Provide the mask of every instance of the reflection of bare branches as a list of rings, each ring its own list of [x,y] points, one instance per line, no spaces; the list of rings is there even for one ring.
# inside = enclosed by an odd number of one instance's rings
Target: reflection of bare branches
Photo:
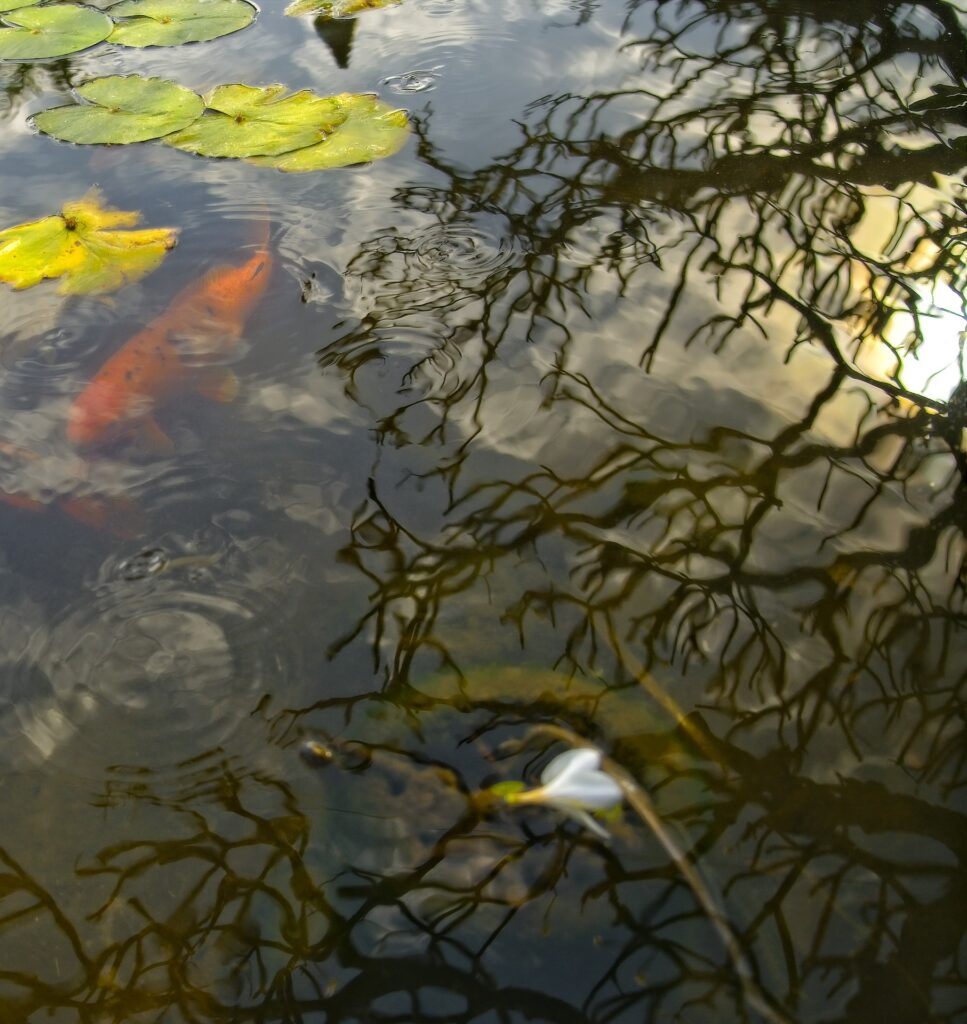
[[[640,78],[612,91],[546,96],[527,109],[518,146],[488,167],[463,172],[433,148],[431,115],[420,126],[420,153],[447,187],[413,184],[397,193],[401,207],[426,214],[443,233],[486,223],[520,244],[516,258],[472,284],[438,266],[432,310],[419,303],[427,278],[400,256],[407,241],[374,239],[360,251],[359,266],[381,291],[362,324],[325,348],[320,358],[351,373],[365,361],[390,358],[390,339],[407,325],[426,331],[452,309],[432,356],[403,364],[404,399],[381,423],[396,441],[432,440],[446,450],[449,419],[464,410],[459,445],[419,479],[445,479],[450,502],[440,520],[421,532],[402,525],[385,490],[371,492],[345,554],[376,586],[371,607],[345,644],[371,626],[374,656],[391,682],[407,681],[420,651],[454,665],[456,657],[439,625],[448,601],[483,588],[528,556],[548,572],[499,609],[523,640],[543,631],[560,635],[558,664],[572,673],[636,674],[619,652],[631,641],[643,649],[646,665],[717,666],[704,696],[750,734],[773,728],[805,758],[831,714],[846,745],[859,755],[866,730],[888,727],[917,777],[958,778],[960,682],[950,656],[964,625],[963,460],[958,422],[943,396],[926,397],[905,382],[901,359],[924,343],[923,287],[962,279],[964,204],[957,184],[934,189],[937,174],[957,175],[966,155],[951,137],[965,89],[964,32],[944,3],[866,5],[844,13],[819,2],[786,7],[758,0],[733,5],[697,0],[633,8],[623,52],[640,60]],[[649,369],[666,338],[720,350],[749,327],[790,353],[806,343],[825,350],[831,370],[799,421],[768,435],[715,427],[679,440],[623,408],[572,363],[573,325],[611,308],[594,294],[606,287],[620,301],[645,268],[662,282],[662,305],[643,344],[642,364]],[[508,479],[473,478],[473,438],[488,422],[489,381],[525,340],[540,348],[552,368],[541,382],[549,409],[558,401],[590,418],[602,452],[575,475],[554,465],[523,466]],[[851,443],[822,441],[822,422],[848,399],[867,403]],[[896,541],[881,540],[882,526],[908,502],[918,508]],[[872,339],[894,363],[874,373],[856,360]],[[928,465],[938,470],[929,503],[918,498],[918,481]],[[698,317],[695,299],[711,276],[710,312]],[[776,557],[791,529],[799,532],[789,557]],[[910,337],[896,338],[899,314],[911,319]],[[895,415],[900,399],[920,407],[913,415]],[[586,234],[596,220],[614,226],[613,233]],[[412,411],[432,408],[429,429]]]
[[[934,926],[941,899],[962,905],[965,826],[961,815],[869,781],[811,781],[775,752],[756,756],[715,734],[697,714],[681,726],[655,729],[633,691],[585,686],[534,700],[524,671],[413,694],[408,707],[394,711],[381,694],[361,695],[348,723],[343,700],[323,701],[297,718],[338,724],[342,736],[325,740],[336,753],[318,775],[329,811],[354,809],[352,816],[313,822],[290,783],[212,763],[172,794],[154,791],[148,779],[111,795],[113,805],[146,800],[181,817],[184,831],[109,843],[79,875],[111,880],[112,887],[84,930],[74,928],[52,898],[9,857],[0,907],[9,930],[42,905],[70,944],[83,974],[66,984],[29,986],[16,1008],[25,1019],[38,1007],[95,1008],[105,1019],[124,1020],[141,1013],[203,1021],[311,1020],[322,1011],[332,1021],[439,1020],[439,990],[462,999],[465,1008],[447,1019],[469,1022],[487,1010],[509,1020],[664,1019],[687,1006],[705,1006],[718,1019],[740,1019],[734,976],[707,948],[708,908],[696,903],[676,864],[666,862],[643,832],[620,826],[613,849],[589,839],[540,810],[500,813],[469,794],[494,767],[516,778],[540,755],[500,740],[521,735],[521,722],[565,722],[609,749],[635,788],[646,782],[666,828],[676,830],[680,856],[699,864],[730,907],[748,908],[731,923],[739,959],[750,963],[746,992],[763,987],[798,1020],[811,1016],[817,995],[859,978],[840,1020],[870,1001],[885,982],[865,948],[893,947],[889,992],[924,1017],[935,985],[965,985],[952,968],[960,929]],[[581,950],[583,1000],[550,962],[533,961],[528,983],[505,978],[506,963],[534,946],[541,931],[566,950]],[[876,844],[896,832],[916,837],[919,854],[900,863]],[[609,936],[600,947],[587,941],[598,932]]]
[[[22,1018],[52,1006],[116,1019],[398,1021],[746,1020],[755,1008],[736,986],[735,962],[774,1008],[797,1020],[955,1023],[967,984],[959,957],[966,903],[964,816],[951,806],[965,785],[963,640],[967,618],[963,384],[950,400],[912,385],[907,357],[929,340],[925,290],[962,287],[965,211],[960,173],[965,31],[950,4],[687,0],[631,5],[621,54],[639,63],[614,89],[544,96],[523,112],[518,145],[484,168],[461,169],[434,145],[432,109],[417,124],[418,150],[433,180],[405,183],[395,197],[406,217],[364,241],[347,271],[360,316],[318,354],[358,401],[378,410],[381,455],[340,557],[369,586],[368,605],[328,653],[335,659],[368,647],[381,688],[271,713],[269,753],[291,759],[278,776],[221,761],[172,795],[144,785],[106,794],[105,809],[154,804],[167,827],[108,840],[79,877],[109,887],[89,920],[78,922],[10,858],[5,860],[0,919],[12,936],[37,912],[78,962],[70,982],[29,986],[9,971]],[[564,727],[602,747],[650,796],[683,855],[676,859],[626,822],[608,848],[536,809],[505,816],[471,797],[493,777],[535,773],[544,754],[504,748],[538,724]],[[749,387],[661,378],[660,352],[696,353],[700,344],[721,357],[817,351],[813,375],[783,377],[793,411]],[[726,962],[704,906],[675,860],[692,865],[727,912],[733,962]],[[292,754],[295,735],[323,736],[337,754],[313,776]],[[584,325],[615,320],[633,308],[640,335],[585,337]],[[523,430],[498,402],[516,384],[536,402]],[[634,354],[587,356],[584,341],[623,341]],[[860,359],[869,342],[889,356],[879,369]],[[369,373],[388,365],[393,395]],[[582,963],[562,978],[560,959]]]
[[[87,955],[77,930],[58,905],[57,900],[15,859],[5,850],[0,847],[0,861],[7,870],[0,877],[0,932],[7,931],[46,912],[50,917],[54,935],[66,942],[89,986],[97,980],[97,964]],[[15,997],[9,1001],[15,1005],[24,1005],[34,1001],[39,1005],[47,1005],[55,986],[44,983],[32,969],[16,970],[8,962],[0,971],[0,977],[9,986],[24,991],[24,995]]]
[[[22,105],[22,98],[26,93],[39,91],[37,81],[48,81],[63,94],[65,98],[69,96],[73,80],[73,65],[70,59],[46,60],[43,65],[31,63],[5,63],[0,69],[0,119],[9,119],[19,112]]]
[[[461,404],[479,428],[490,372],[502,349],[525,340],[553,347],[566,368],[576,322],[598,314],[587,299],[603,286],[619,298],[645,267],[673,281],[640,357],[651,368],[662,340],[674,332],[719,349],[742,328],[773,334],[766,320],[783,308],[801,320],[786,345],[819,342],[843,370],[890,395],[943,411],[944,395],[925,398],[902,380],[902,356],[924,342],[921,294],[927,284],[961,274],[965,209],[958,193],[923,195],[938,174],[957,176],[967,156],[960,141],[949,139],[964,91],[964,32],[951,10],[939,2],[913,5],[942,32],[922,37],[902,4],[844,12],[822,3],[798,4],[794,16],[766,0],[727,5],[695,0],[651,5],[638,11],[648,30],[623,46],[641,60],[641,86],[587,95],[559,94],[530,106],[519,146],[486,168],[464,172],[433,150],[429,118],[418,125],[421,157],[448,180],[447,188],[410,185],[397,194],[401,206],[433,216],[445,233],[484,227],[516,248],[516,259],[468,282],[464,262],[436,266],[437,294],[427,306],[425,267],[401,257],[419,242],[395,234],[372,238],[349,267],[350,274],[379,284],[380,292],[359,325],[320,352],[321,361],[350,373],[391,350],[394,335],[411,330],[426,337],[430,352],[413,358],[402,379],[408,399],[382,423],[387,433],[406,439],[406,410],[423,403],[437,410],[442,425]],[[695,289],[712,273],[721,308],[696,326],[688,308]],[[853,362],[865,342],[895,354],[895,366],[871,374]],[[901,312],[913,322],[910,338],[896,340],[890,327]],[[894,193],[893,211],[884,210],[883,189]],[[723,72],[733,85],[721,89]]]
[[[933,876],[954,905],[964,896],[954,871],[912,857],[898,867],[889,854],[889,828],[926,836],[963,857],[961,817],[915,798],[905,804],[889,786],[857,778],[818,783],[810,775],[829,773],[817,756],[887,763],[946,796],[964,785],[962,637],[966,621],[963,480],[940,441],[924,439],[926,417],[873,418],[852,444],[824,441],[814,429],[850,379],[839,366],[800,419],[766,436],[718,426],[684,440],[661,436],[585,376],[557,367],[557,399],[612,442],[577,473],[524,465],[512,479],[484,477],[455,493],[441,522],[422,530],[398,522],[392,492],[373,485],[343,555],[375,585],[370,609],[333,653],[366,635],[394,693],[405,693],[420,665],[435,657],[464,680],[466,698],[492,715],[475,735],[552,717],[593,738],[645,778],[656,762],[633,745],[600,733],[601,703],[583,724],[573,717],[579,684],[604,700],[652,672],[697,674],[706,681],[699,698],[721,724],[715,732],[686,715],[680,733],[727,774],[701,773],[706,790],[684,812],[697,850],[716,850],[729,837],[746,848],[754,869],[733,873],[729,891],[756,885],[764,910],[737,930],[741,939],[779,934],[790,988],[785,1005],[805,1009],[829,997],[829,976],[857,989],[853,1006],[867,1005],[882,984],[880,956],[868,953],[900,915],[913,927],[935,902],[921,898],[909,879]],[[572,689],[560,678],[561,704],[550,713],[546,698],[489,704],[457,644],[449,640],[445,611],[459,600],[473,608],[481,591],[514,595],[492,611],[529,648],[555,642]],[[964,984],[942,967],[959,940],[959,932],[908,963],[893,946],[891,994],[909,1008],[908,1021],[924,1015],[938,986]],[[635,933],[613,970],[642,953],[677,959],[681,950]],[[946,471],[927,507],[918,503],[915,480],[931,458]],[[820,921],[798,924],[792,920],[806,890],[827,900]],[[514,578],[527,552],[540,559],[545,578],[532,586]],[[907,530],[888,540],[876,523],[916,506]],[[792,539],[778,556],[772,531],[781,526]],[[623,1009],[640,1003],[607,996],[602,1005]],[[774,748],[760,759],[738,743]],[[665,993],[671,1001],[682,997],[680,976]],[[834,942],[848,942],[850,955],[831,953]],[[600,985],[618,985],[617,974],[604,973]],[[683,698],[658,703],[674,713]],[[687,976],[694,982],[698,966],[688,958]],[[866,843],[852,838],[852,828],[872,837]],[[477,466],[470,453],[464,473]]]

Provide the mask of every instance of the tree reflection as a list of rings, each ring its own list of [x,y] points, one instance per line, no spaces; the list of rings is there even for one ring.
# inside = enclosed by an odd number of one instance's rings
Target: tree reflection
[[[628,34],[643,20],[648,29],[621,48],[639,56],[643,87],[581,96],[568,93],[546,97],[529,107],[519,146],[477,171],[464,171],[433,147],[430,116],[417,121],[420,155],[445,181],[439,187],[420,182],[399,190],[398,203],[438,221],[442,237],[494,221],[495,234],[515,245],[512,259],[469,282],[466,261],[434,264],[438,288],[428,288],[426,265],[412,259],[414,242],[395,229],[365,243],[349,268],[350,274],[380,283],[380,293],[358,327],[320,351],[321,362],[352,373],[383,354],[393,331],[433,328],[441,338],[433,351],[411,367],[405,383],[430,379],[434,387],[422,399],[446,417],[461,403],[480,403],[488,365],[507,341],[549,341],[563,357],[599,280],[621,297],[632,278],[656,264],[670,283],[663,311],[643,338],[641,364],[649,368],[669,331],[720,349],[741,328],[758,328],[778,306],[801,320],[787,345],[820,344],[848,376],[870,382],[886,395],[925,400],[902,382],[861,372],[850,351],[870,337],[888,345],[886,326],[897,310],[855,285],[877,281],[880,293],[892,291],[915,322],[906,349],[924,337],[915,284],[962,274],[965,218],[962,190],[953,184],[925,205],[915,185],[935,183],[935,175],[958,175],[967,157],[961,139],[949,140],[962,120],[965,32],[946,3],[862,5],[844,13],[825,4],[670,2],[637,6]],[[714,274],[722,309],[693,327],[682,307],[706,281]],[[880,226],[890,250],[869,252],[867,209],[877,220],[892,213],[896,230]],[[482,350],[473,367],[452,364],[455,347],[466,357],[471,335]],[[892,212],[873,207],[884,189],[897,198]],[[933,397],[927,406],[943,411],[946,396]]]
[[[23,97],[28,94],[35,94],[41,91],[43,87],[52,87],[65,96],[69,98],[74,76],[74,65],[69,58],[44,61],[42,65],[34,63],[17,63],[9,62],[0,66],[0,119],[10,120],[22,111]]]
[[[963,989],[955,964],[963,902],[963,816],[874,782],[851,779],[817,782],[797,772],[789,756],[775,749],[759,756],[716,734],[698,714],[683,727],[644,729],[632,695],[612,694],[587,715],[566,695],[546,693],[535,703],[522,672],[481,685],[479,700],[412,695],[409,709],[372,718],[385,697],[361,694],[348,724],[343,703],[325,701],[274,723],[292,734],[295,722],[344,722],[335,763],[318,769],[324,804],[304,805],[313,787],[240,768],[215,756],[171,790],[148,779],[104,792],[105,803],[121,809],[146,801],[171,813],[163,835],[107,844],[77,871],[91,885],[106,882],[101,905],[74,920],[27,869],[3,851],[3,930],[44,913],[42,942],[57,953],[47,972],[3,969],[8,1019],[28,1019],[35,1009],[59,1007],[91,1020],[253,1020],[415,1021],[540,1020],[743,1019],[735,978],[712,947],[710,924],[680,876],[647,834],[626,821],[609,847],[540,811],[498,812],[472,795],[484,772],[518,776],[544,756],[546,746],[508,748],[501,738],[519,736],[522,722],[563,719],[612,748],[613,756],[649,786],[661,809],[720,892],[761,983],[799,1019],[872,1020],[888,1005],[896,1020],[928,1019],[930,992]],[[580,998],[552,961],[532,956],[536,944],[583,960]],[[898,832],[917,837],[917,855],[898,861],[887,839]],[[436,756],[435,749],[466,750],[469,743],[480,752],[459,767]],[[514,956],[527,961],[527,982],[507,967]]]
[[[967,901],[964,747],[965,492],[963,387],[949,400],[912,381],[908,355],[931,340],[925,292],[963,289],[965,209],[959,174],[966,52],[962,20],[949,3],[687,2],[632,4],[620,47],[638,75],[615,92],[543,96],[524,112],[519,145],[482,168],[462,170],[434,145],[432,111],[417,122],[419,151],[432,177],[401,187],[396,201],[426,229],[381,225],[347,267],[361,297],[360,317],[318,355],[377,416],[383,446],[341,560],[370,585],[369,604],[329,652],[333,659],[367,651],[377,684],[264,716],[268,767],[241,765],[218,752],[171,785],[148,777],[107,787],[99,803],[115,829],[76,867],[91,905],[68,905],[13,852],[2,853],[0,936],[20,940],[30,919],[60,965],[48,974],[0,965],[0,1008],[13,1020],[53,1010],[88,1021],[739,1021],[755,1019],[708,919],[676,865],[629,818],[607,846],[539,809],[510,814],[476,796],[490,781],[535,776],[552,750],[519,743],[538,724],[562,725],[606,749],[648,792],[727,912],[738,942],[771,1006],[795,1021],[954,1023],[967,988],[960,954]],[[332,764],[303,768],[295,747],[307,735],[333,747]],[[122,821],[136,807],[158,810],[150,826]],[[515,386],[532,405],[518,427]],[[372,368],[396,371],[390,396]]]
[[[526,110],[519,145],[481,169],[465,171],[434,146],[432,110],[418,124],[421,156],[436,178],[399,189],[398,205],[432,225],[421,233],[381,232],[362,246],[348,271],[371,284],[361,320],[318,353],[323,370],[341,369],[351,395],[381,413],[380,430],[401,454],[383,456],[342,558],[372,580],[371,606],[331,654],[368,640],[389,694],[403,693],[436,663],[470,679],[481,655],[460,629],[455,604],[496,639],[510,626],[530,658],[552,662],[569,677],[627,689],[653,674],[686,710],[705,709],[703,753],[718,762],[704,799],[685,815],[696,852],[714,859],[731,843],[743,851],[724,892],[733,897],[755,884],[758,903],[739,926],[758,964],[777,954],[780,1000],[800,1019],[818,1019],[838,998],[842,1019],[950,1020],[965,979],[955,964],[962,935],[964,818],[942,806],[964,788],[965,458],[962,450],[965,217],[961,129],[967,52],[963,20],[948,3],[833,5],[695,1],[635,5],[621,49],[639,60],[640,84],[605,93],[548,95]],[[660,359],[744,359],[752,367],[753,338],[790,362],[785,386],[802,392],[798,414],[724,410],[749,399],[705,383],[676,389]],[[627,302],[646,312],[633,365],[580,349],[614,342],[606,321]],[[544,396],[523,434],[500,430],[512,379]],[[497,239],[487,264],[467,260],[455,241],[476,231]],[[918,371],[916,357],[938,346],[952,376],[938,392],[939,367]],[[399,374],[396,400],[368,374],[377,364]],[[610,996],[609,1009],[657,1005],[653,986],[648,998]],[[500,713],[518,724],[539,719],[541,710],[528,703]],[[919,853],[902,852],[890,830],[923,840]],[[693,403],[695,412],[668,425],[664,411]],[[652,948],[655,937],[634,935],[629,948]],[[399,339],[421,338],[412,360]],[[635,755],[616,744],[615,758],[629,765]],[[769,392],[749,369],[752,395]],[[943,922],[925,943],[926,921]],[[680,998],[681,975],[667,989]]]

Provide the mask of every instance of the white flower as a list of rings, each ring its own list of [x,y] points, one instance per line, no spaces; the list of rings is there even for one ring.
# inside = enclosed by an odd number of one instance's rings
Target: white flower
[[[623,797],[621,786],[613,777],[600,769],[602,754],[596,748],[584,747],[569,750],[555,757],[545,768],[541,776],[542,785],[536,789],[507,795],[508,802],[542,804],[553,807],[568,815],[602,838],[607,839],[609,833],[587,812],[611,809],[621,804]]]

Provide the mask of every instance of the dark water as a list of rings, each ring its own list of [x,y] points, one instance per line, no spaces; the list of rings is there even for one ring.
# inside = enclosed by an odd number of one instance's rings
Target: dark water
[[[482,3],[414,0],[335,25],[285,17],[272,0],[249,30],[208,44],[137,52],[103,45],[70,59],[0,64],[0,225],[42,217],[97,184],[109,204],[181,229],[180,244],[158,271],[108,301],[60,298],[53,286],[0,294],[0,440],[34,455],[3,462],[2,491],[34,497],[40,509],[0,504],[0,1014],[2,1022],[504,1022],[967,1022],[965,824],[965,321],[967,17],[963,3],[801,0]],[[190,156],[159,145],[72,148],[33,133],[26,119],[93,75],[134,72],[165,75],[201,92],[225,81],[378,94],[410,111],[413,135],[401,154],[369,166],[301,176]],[[276,266],[235,363],[242,391],[230,406],[185,394],[162,412],[172,456],[120,447],[84,464],[64,435],[68,405],[104,360],[212,265],[242,261],[268,217]],[[560,745],[548,725],[591,739],[643,788],[726,920],[748,982],[677,862],[629,808],[606,843],[549,809],[488,808],[473,795],[496,780],[534,779]],[[66,514],[70,501],[107,493],[125,514],[98,530]],[[327,765],[299,757],[307,739],[333,752]]]

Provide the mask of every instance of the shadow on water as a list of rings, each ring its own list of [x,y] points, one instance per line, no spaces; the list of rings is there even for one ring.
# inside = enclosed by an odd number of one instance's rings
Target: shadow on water
[[[616,45],[629,70],[613,90],[551,93],[534,99],[519,118],[520,142],[479,168],[460,166],[435,140],[432,103],[415,116],[421,174],[396,188],[392,209],[345,267],[349,315],[317,353],[319,371],[365,413],[379,443],[356,451],[357,499],[332,558],[351,583],[335,636],[315,628],[328,667],[311,694],[274,691],[247,709],[245,758],[221,745],[163,772],[112,765],[77,823],[53,830],[45,864],[71,864],[65,880],[4,845],[0,852],[0,1005],[12,1020],[155,1021],[683,1021],[757,1020],[693,891],[651,836],[628,815],[605,844],[545,809],[503,809],[479,795],[496,780],[536,779],[553,748],[533,738],[534,726],[562,726],[601,746],[643,786],[720,903],[770,1005],[786,1020],[956,1024],[967,992],[962,953],[967,914],[964,723],[967,470],[963,373],[965,34],[963,18],[950,3],[691,2],[631,4]],[[5,779],[12,834],[44,834],[55,799],[27,769]],[[306,765],[298,752],[308,738],[324,756]],[[340,666],[356,683],[331,693]],[[593,25],[592,6],[568,14]]]
[[[314,20],[314,27],[316,32],[329,49],[336,64],[340,68],[344,69],[349,67],[356,25],[356,18],[331,18],[319,17]]]

